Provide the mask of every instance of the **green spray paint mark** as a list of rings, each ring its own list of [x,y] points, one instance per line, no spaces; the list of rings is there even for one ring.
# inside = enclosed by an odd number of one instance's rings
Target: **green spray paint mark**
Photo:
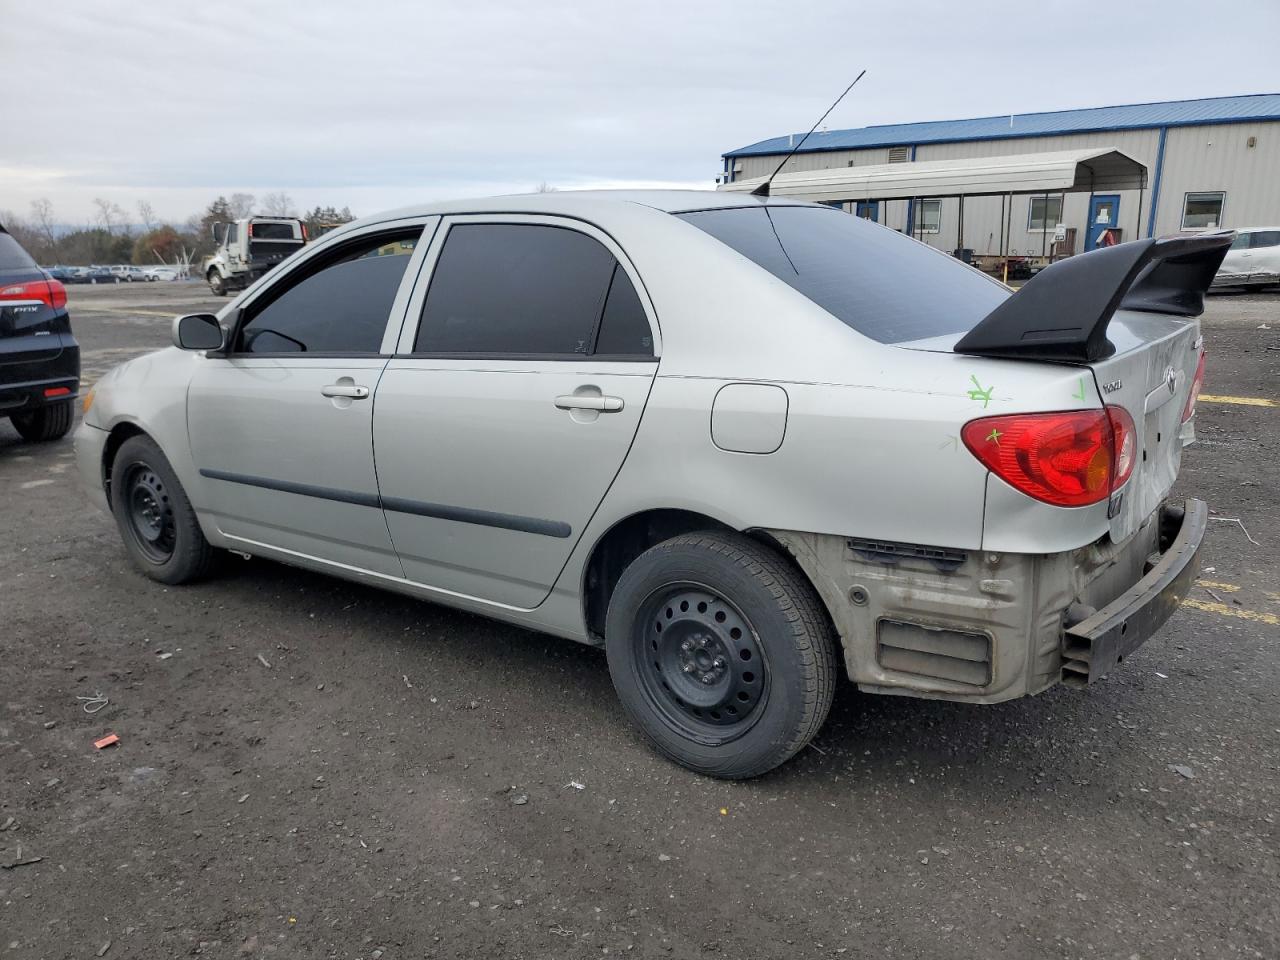
[[[1086,399],[1084,377],[1079,377],[1079,384],[1078,393],[1072,393],[1073,398],[1083,401]]]
[[[975,388],[968,391],[968,397],[972,400],[979,400],[983,402],[984,409],[986,409],[992,398],[991,394],[994,390],[994,386],[984,389],[981,384],[975,376],[971,375],[971,380]]]
[[[985,438],[987,441],[994,442],[998,445],[1000,436],[1002,436],[1002,432],[993,428],[990,434]]]

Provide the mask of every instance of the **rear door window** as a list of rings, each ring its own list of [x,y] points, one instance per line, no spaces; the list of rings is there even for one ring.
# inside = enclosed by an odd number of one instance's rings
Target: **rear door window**
[[[1265,231],[1258,231],[1251,234],[1251,248],[1255,249],[1259,248],[1280,246],[1280,230],[1269,230]]]
[[[257,300],[249,307],[250,315],[240,328],[236,352],[248,354],[336,354],[343,355],[378,354],[394,300],[422,228],[418,226],[409,231],[365,237],[316,260],[304,263],[265,293],[269,300]]]
[[[581,232],[563,227],[534,224],[462,223],[451,226],[430,281],[414,346],[414,353],[498,356],[540,356],[569,357],[590,355],[617,261],[602,244]]]
[[[753,207],[709,210],[680,214],[680,218],[701,229],[778,278],[858,332],[882,343],[896,343],[968,331],[1009,296],[1008,289],[958,260],[885,227],[829,208],[762,205]]]

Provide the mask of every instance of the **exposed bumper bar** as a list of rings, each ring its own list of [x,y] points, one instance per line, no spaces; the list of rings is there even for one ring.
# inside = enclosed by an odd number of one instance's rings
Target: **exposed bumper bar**
[[[1064,631],[1063,650],[1063,682],[1082,687],[1097,680],[1154,634],[1168,619],[1189,591],[1199,569],[1198,555],[1208,520],[1207,503],[1189,498],[1181,505],[1166,505],[1160,513],[1160,545],[1164,551],[1149,572],[1130,589],[1111,603]]]

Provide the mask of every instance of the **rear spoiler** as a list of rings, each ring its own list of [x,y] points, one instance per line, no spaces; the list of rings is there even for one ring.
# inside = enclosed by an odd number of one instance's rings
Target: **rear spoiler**
[[[1140,240],[1102,248],[1049,265],[983,319],[954,346],[954,352],[984,356],[1071,362],[1092,362],[1110,355],[1114,349],[1105,335],[1115,310],[1124,309],[1195,317],[1204,311],[1204,296],[1236,234],[1231,230],[1205,234]]]

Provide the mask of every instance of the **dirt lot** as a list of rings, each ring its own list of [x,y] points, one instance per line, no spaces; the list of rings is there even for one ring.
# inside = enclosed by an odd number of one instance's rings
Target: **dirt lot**
[[[140,577],[127,563],[112,521],[87,507],[74,483],[70,440],[34,448],[0,425],[0,826],[0,865],[41,858],[0,871],[0,957],[238,957],[636,957],[1277,958],[1280,946],[1280,408],[1217,402],[1200,407],[1200,444],[1187,450],[1180,492],[1207,498],[1219,517],[1244,521],[1210,523],[1202,584],[1160,635],[1089,692],[1058,689],[1032,700],[982,708],[841,693],[826,729],[794,762],[758,781],[732,785],[699,778],[656,758],[624,723],[601,652],[262,561],[236,562],[219,580],[171,590]],[[74,325],[84,347],[86,384],[122,358],[167,344],[169,315],[218,304],[194,283],[71,289]],[[1210,395],[1280,399],[1280,296],[1215,297],[1205,318]],[[102,694],[110,703],[90,716],[77,698]],[[91,741],[113,730],[120,745],[96,752]]]

